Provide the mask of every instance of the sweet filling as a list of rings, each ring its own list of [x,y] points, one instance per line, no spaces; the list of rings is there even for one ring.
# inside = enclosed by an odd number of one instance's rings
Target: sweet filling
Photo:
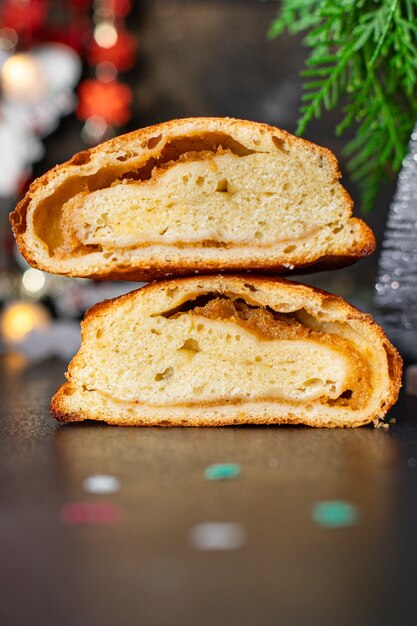
[[[291,313],[280,313],[268,308],[250,305],[242,299],[215,294],[210,294],[203,298],[188,302],[172,310],[139,322],[133,343],[131,330],[135,325],[135,320],[126,321],[126,337],[121,331],[115,341],[111,329],[101,331],[95,339],[104,366],[99,368],[86,366],[82,381],[85,388],[97,390],[118,400],[162,405],[216,404],[225,402],[282,401],[293,403],[324,403],[330,406],[343,406],[354,410],[363,407],[371,393],[368,367],[357,346],[342,337],[308,327],[308,317],[302,310]]]
[[[48,246],[49,252],[61,258],[97,251],[120,250],[153,245],[226,247],[243,246],[267,247],[279,242],[288,242],[286,253],[291,252],[292,240],[309,237],[326,226],[332,225],[337,229],[345,216],[346,203],[341,186],[337,186],[328,168],[323,167],[320,156],[315,154],[303,155],[296,151],[285,149],[278,139],[269,153],[250,150],[227,135],[211,133],[200,137],[179,138],[165,144],[159,155],[137,163],[121,161],[118,165],[104,167],[96,174],[69,180],[39,206],[35,215],[35,231]]]

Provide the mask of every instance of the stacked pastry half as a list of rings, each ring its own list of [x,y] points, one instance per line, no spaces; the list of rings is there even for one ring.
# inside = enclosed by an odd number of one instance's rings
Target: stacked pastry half
[[[225,118],[197,118],[174,121],[130,133],[77,155],[37,180],[12,214],[11,220],[20,251],[32,266],[58,274],[83,277],[148,281],[165,278],[129,294],[95,306],[86,314],[82,327],[82,346],[70,365],[66,382],[52,400],[52,415],[64,421],[94,419],[116,424],[165,425],[222,425],[244,423],[301,423],[316,426],[358,426],[382,417],[397,399],[401,376],[401,358],[374,321],[339,298],[311,287],[275,277],[283,273],[341,267],[371,253],[376,245],[372,232],[362,221],[352,216],[352,201],[342,186],[336,160],[329,151],[267,125]]]

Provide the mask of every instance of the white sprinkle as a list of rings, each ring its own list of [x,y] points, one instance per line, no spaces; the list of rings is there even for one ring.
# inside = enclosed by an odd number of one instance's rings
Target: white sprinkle
[[[189,539],[194,548],[201,550],[233,550],[242,547],[246,541],[246,531],[239,523],[213,522],[206,522],[198,524],[192,528],[189,535]]]
[[[292,264],[285,264],[284,262],[283,267],[290,270],[294,269],[295,266]]]
[[[118,478],[112,475],[102,474],[98,474],[96,475],[92,475],[86,478],[83,482],[83,486],[84,490],[88,493],[95,494],[106,494],[113,493],[117,492],[120,488],[120,482]]]

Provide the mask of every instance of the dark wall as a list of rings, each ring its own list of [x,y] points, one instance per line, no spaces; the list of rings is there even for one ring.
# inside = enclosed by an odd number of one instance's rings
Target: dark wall
[[[299,84],[293,78],[302,62],[303,52],[291,38],[285,37],[278,42],[267,40],[266,33],[279,5],[272,0],[263,2],[252,0],[240,1],[200,0],[196,2],[184,0],[157,0],[149,3],[148,17],[141,39],[143,53],[147,61],[148,70],[137,88],[139,110],[144,111],[146,122],[183,115],[226,115],[278,123],[290,129],[294,128],[294,113],[299,97]]]

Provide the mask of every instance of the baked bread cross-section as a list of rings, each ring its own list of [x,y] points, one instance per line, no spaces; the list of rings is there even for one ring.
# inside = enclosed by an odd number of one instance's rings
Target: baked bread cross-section
[[[58,420],[71,421],[90,419],[125,425],[178,425],[213,426],[235,424],[301,424],[336,427],[358,426],[382,417],[397,399],[401,376],[401,358],[371,317],[360,312],[340,298],[308,286],[279,279],[231,276],[205,276],[179,279],[152,284],[121,297],[95,306],[87,313],[82,326],[82,346],[69,366],[68,381],[59,389],[52,402],[51,411]]]
[[[193,118],[173,121],[133,132],[80,153],[36,180],[10,217],[21,253],[31,265],[53,273],[84,277],[140,280],[150,280],[169,275],[242,271],[284,273],[309,266],[321,269],[350,264],[373,251],[375,242],[372,232],[361,220],[352,217],[352,200],[338,181],[340,176],[336,160],[331,152],[279,129],[263,124],[226,118]]]

